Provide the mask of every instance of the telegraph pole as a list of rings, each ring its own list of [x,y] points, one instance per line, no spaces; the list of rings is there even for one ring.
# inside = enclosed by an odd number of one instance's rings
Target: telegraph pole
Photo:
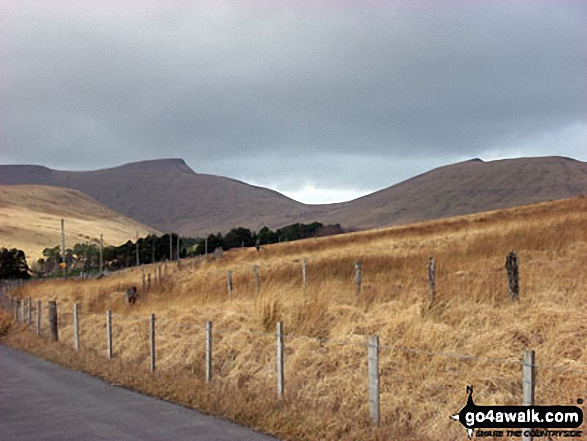
[[[103,272],[103,234],[100,234],[100,247],[99,264],[100,274],[104,273]]]
[[[65,259],[65,236],[64,219],[61,219],[61,254],[62,260],[61,265],[60,265],[63,271],[63,279],[66,280],[67,278],[67,265]]]

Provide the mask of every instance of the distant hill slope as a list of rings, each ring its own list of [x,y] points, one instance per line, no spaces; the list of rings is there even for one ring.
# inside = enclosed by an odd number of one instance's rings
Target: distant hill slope
[[[322,206],[318,209],[323,212],[325,221],[331,222],[335,220],[343,225],[363,229],[402,224],[511,207],[583,195],[587,194],[587,163],[560,157],[543,157],[502,160],[487,162],[477,159],[438,168],[388,188],[346,203]]]
[[[196,235],[222,231],[243,225],[258,229],[265,225],[285,224],[294,222],[305,209],[304,205],[274,191],[250,185],[228,178],[194,173],[181,158],[138,162],[107,169],[79,172],[59,171],[39,166],[17,165],[0,167],[0,184],[30,184],[51,185],[72,188],[84,192],[105,205],[125,215],[166,232],[179,232],[186,235]]]
[[[144,161],[107,169],[80,172],[58,171],[41,166],[13,165],[0,166],[0,184],[36,184],[68,187],[82,191],[110,208],[160,230],[194,236],[227,231],[233,227],[242,226],[258,230],[264,225],[274,228],[298,222],[340,223],[345,228],[365,229],[491,210],[587,194],[587,163],[560,157],[544,157],[504,160],[487,162],[473,160],[438,168],[388,188],[349,202],[324,205],[305,205],[271,190],[250,185],[228,178],[196,173],[180,159]]]
[[[43,249],[59,245],[61,241],[61,219],[65,219],[66,246],[71,247],[77,243],[85,243],[89,240],[99,238],[103,233],[105,245],[120,245],[130,239],[134,240],[137,231],[143,236],[153,230],[100,204],[86,195],[76,190],[46,186],[18,186],[0,186],[0,247],[21,249],[25,252],[29,265],[40,257]]]

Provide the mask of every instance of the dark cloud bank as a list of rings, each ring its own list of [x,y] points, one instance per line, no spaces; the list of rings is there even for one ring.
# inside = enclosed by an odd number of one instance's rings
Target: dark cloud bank
[[[479,156],[485,159],[520,156],[561,155],[587,161],[587,6],[581,1],[326,2],[212,1],[190,2],[75,2],[9,1],[0,3],[0,162],[5,163],[35,163],[63,169],[94,169],[148,158],[183,157],[195,171],[232,177],[305,197],[312,187],[350,196],[382,188],[435,166]]]

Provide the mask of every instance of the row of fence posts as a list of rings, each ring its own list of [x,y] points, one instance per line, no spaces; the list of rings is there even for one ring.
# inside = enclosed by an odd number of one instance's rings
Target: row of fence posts
[[[508,295],[511,300],[517,300],[519,296],[519,273],[517,252],[514,250],[507,255],[505,267],[507,272],[508,280]],[[428,276],[429,295],[429,299],[431,303],[435,300],[436,294],[436,263],[434,257],[431,256],[426,267]],[[354,265],[355,273],[354,279],[355,287],[355,299],[356,305],[360,303],[362,296],[362,269],[361,262],[356,261]],[[307,259],[302,259],[302,280],[304,297],[307,297]],[[259,266],[253,266],[255,291],[256,295],[260,294]],[[229,299],[232,299],[233,293],[233,283],[232,270],[227,270],[227,286]],[[144,271],[143,273],[143,287],[144,285]]]
[[[8,296],[7,292],[5,291],[0,293],[1,297],[1,305],[4,310],[13,314],[14,322],[21,323],[33,326],[33,305],[32,298],[25,299],[13,296]],[[48,308],[49,332],[52,341],[58,341],[58,325],[56,301],[48,301]],[[42,310],[42,303],[39,299],[36,304],[36,334],[41,336]],[[74,309],[74,320],[77,320],[77,313]]]
[[[373,424],[379,425],[380,419],[379,337],[371,336],[368,343],[368,375],[370,416]],[[534,401],[534,364],[535,352],[528,350],[523,353],[523,405],[531,405]],[[283,322],[277,322],[277,349],[276,353],[277,393],[280,398],[284,396],[285,386],[285,367]],[[511,251],[506,258],[506,267],[508,274],[508,294],[512,300],[517,300],[519,292],[518,264],[516,251]],[[8,306],[7,288],[3,286],[2,295],[2,304],[5,310],[14,310],[15,320],[25,322],[25,301],[11,295]],[[206,340],[205,376],[206,382],[210,382],[212,378],[212,322],[205,322]],[[58,318],[56,301],[48,301],[49,331],[51,341],[58,341]],[[150,369],[153,373],[156,368],[155,333],[155,314],[151,314],[150,323]],[[107,355],[110,360],[113,356],[112,314],[109,309],[106,314],[107,328]],[[427,266],[430,292],[430,300],[434,301],[435,291],[435,260],[431,257]],[[74,341],[74,349],[78,351],[80,346],[79,333],[79,306],[75,303],[73,311]],[[359,302],[361,295],[362,271],[360,262],[355,262],[356,301]],[[37,335],[41,335],[41,301],[37,301],[37,322],[36,331]],[[302,265],[302,280],[305,293],[307,288],[307,261],[303,258]],[[259,266],[254,266],[255,292],[260,293]],[[232,273],[229,269],[227,277],[228,292],[231,299],[233,294]],[[28,324],[32,324],[32,300],[29,296],[28,303]],[[155,274],[156,281],[160,282],[162,277],[161,265],[156,267]],[[145,270],[142,274],[143,293],[145,289]],[[150,290],[150,272],[146,288]],[[22,320],[19,320],[19,305],[21,309]]]
[[[380,423],[380,370],[379,366],[380,346],[379,338],[376,334],[368,337],[368,373],[369,407],[370,419],[377,427]],[[523,405],[529,406],[534,404],[535,378],[535,350],[524,350],[522,360],[522,373]],[[279,398],[283,398],[285,391],[285,350],[283,321],[276,324],[276,362],[277,394]],[[213,326],[211,321],[206,321],[205,326],[205,380],[208,384],[212,380],[213,352]],[[151,373],[156,371],[156,315],[151,313],[149,322],[150,326],[149,340],[150,346],[150,361],[149,366]],[[48,308],[49,328],[51,341],[59,341],[57,305],[56,301],[48,301]],[[19,315],[19,305],[26,303],[11,295],[9,303],[5,292],[1,303],[5,309],[9,309],[9,304],[14,305],[15,321],[27,322],[24,310]],[[112,313],[110,309],[106,312],[107,338],[107,355],[108,359],[113,359]],[[73,307],[74,349],[78,352],[80,348],[79,317],[79,306],[76,302]],[[41,336],[41,301],[37,301],[37,319],[36,334]],[[32,324],[32,301],[29,297],[28,306],[29,304],[28,324]],[[527,441],[533,438],[524,435],[523,440]]]
[[[164,277],[167,277],[167,265],[163,265],[157,264],[154,269],[153,276],[153,280],[150,272],[146,274],[145,268],[142,268],[141,281],[141,294],[145,294],[145,293],[150,291],[152,287],[152,281],[154,285],[160,285],[162,282]]]

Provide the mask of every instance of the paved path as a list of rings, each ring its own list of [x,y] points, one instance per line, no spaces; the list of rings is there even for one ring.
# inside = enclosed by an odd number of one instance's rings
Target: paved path
[[[228,422],[210,417],[189,409],[124,389],[112,386],[98,379],[82,373],[68,370],[25,353],[0,345],[0,440],[15,441],[55,441],[108,440],[119,441],[192,440],[205,441],[271,441],[276,439]]]

